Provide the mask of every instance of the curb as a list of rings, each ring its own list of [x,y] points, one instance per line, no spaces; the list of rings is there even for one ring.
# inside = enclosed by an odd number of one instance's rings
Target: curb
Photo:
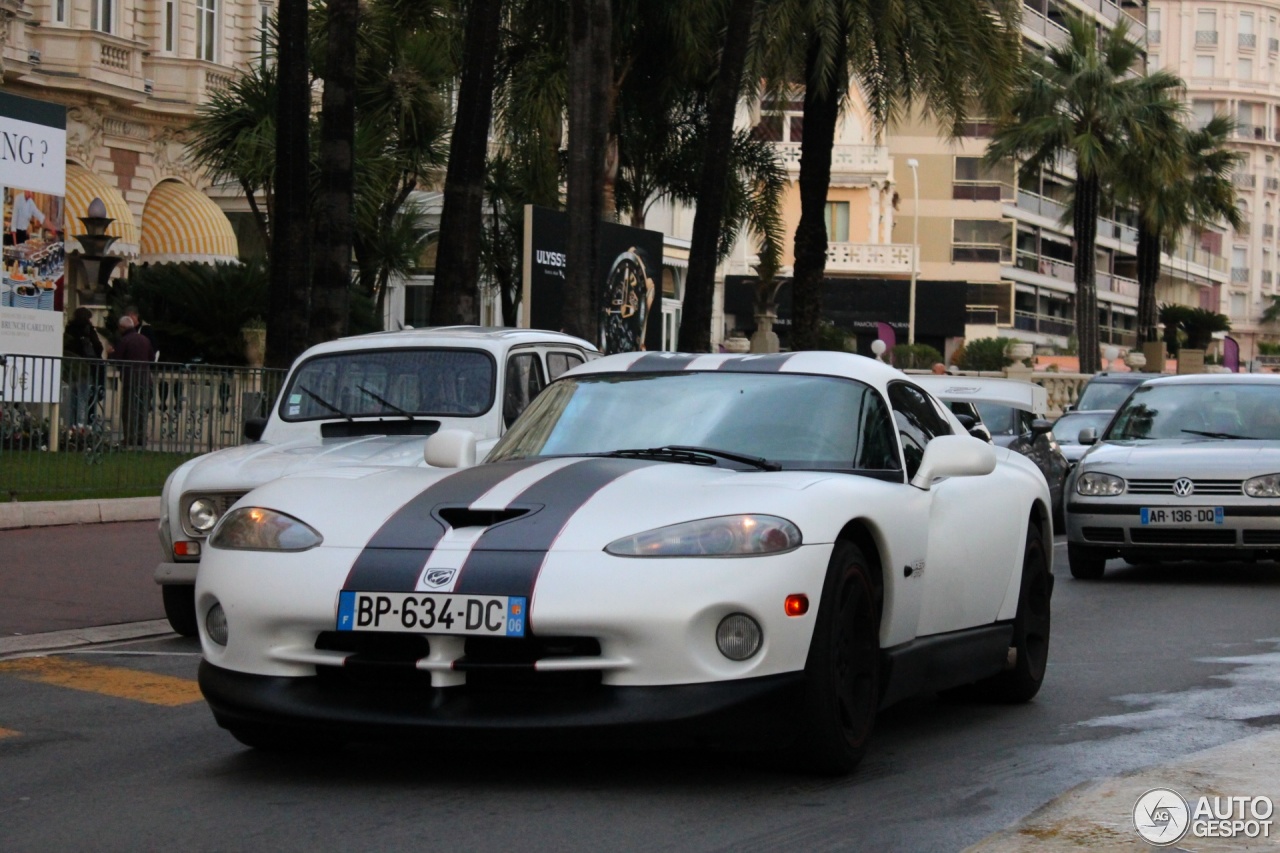
[[[7,637],[0,638],[0,659],[38,654],[44,652],[64,650],[80,646],[171,635],[175,636],[167,620],[156,620]]]
[[[0,530],[33,527],[78,524],[107,523],[158,519],[160,514],[160,497],[151,497],[28,502],[15,502],[0,503]]]

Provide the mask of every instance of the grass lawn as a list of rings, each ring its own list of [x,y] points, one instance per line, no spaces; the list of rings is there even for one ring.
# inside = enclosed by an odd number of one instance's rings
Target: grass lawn
[[[159,496],[166,478],[173,469],[196,454],[167,453],[132,450],[106,452],[92,459],[82,452],[0,451],[0,499],[32,501]]]

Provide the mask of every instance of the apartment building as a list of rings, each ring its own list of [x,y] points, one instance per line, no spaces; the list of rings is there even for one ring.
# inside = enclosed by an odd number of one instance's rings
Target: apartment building
[[[1216,114],[1230,115],[1239,123],[1230,146],[1245,156],[1234,177],[1244,224],[1224,238],[1224,253],[1229,259],[1229,276],[1223,287],[1200,293],[1199,305],[1230,317],[1233,337],[1241,344],[1241,358],[1253,358],[1260,340],[1275,338],[1280,328],[1261,322],[1261,316],[1277,293],[1276,244],[1277,208],[1280,204],[1280,53],[1280,2],[1191,2],[1152,0],[1148,12],[1148,50],[1150,67],[1168,69],[1186,80],[1193,122],[1202,124]]]
[[[251,0],[0,0],[0,79],[6,92],[67,107],[67,187],[65,215],[69,251],[79,248],[74,240],[91,199],[100,196],[114,222],[106,232],[119,238],[110,252],[136,262],[236,260],[239,251],[233,224],[207,194],[209,182],[186,155],[186,129],[210,94],[231,81],[236,68],[262,59],[265,28],[272,6]]]

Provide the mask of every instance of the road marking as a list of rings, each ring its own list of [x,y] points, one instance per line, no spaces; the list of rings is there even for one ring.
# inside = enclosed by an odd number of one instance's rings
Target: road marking
[[[0,727],[0,739],[11,737],[17,737],[20,733],[16,731],[7,729]]]
[[[201,701],[202,697],[196,681],[165,675],[138,671],[120,667],[97,665],[48,657],[33,657],[0,662],[0,675],[11,675],[24,680],[165,706],[178,706]]]

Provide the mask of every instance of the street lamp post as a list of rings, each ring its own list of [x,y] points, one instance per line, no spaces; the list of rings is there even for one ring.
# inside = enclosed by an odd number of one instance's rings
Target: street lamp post
[[[908,333],[908,345],[915,345],[915,326],[917,282],[919,262],[919,241],[918,236],[919,214],[918,159],[910,157],[906,162],[911,171],[913,180],[913,242],[912,265],[909,295]]]

